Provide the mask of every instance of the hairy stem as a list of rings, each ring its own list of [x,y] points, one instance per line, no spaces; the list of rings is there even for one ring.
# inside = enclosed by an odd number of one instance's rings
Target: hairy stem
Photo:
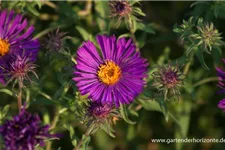
[[[189,61],[185,66],[184,69],[184,75],[188,75],[187,74],[190,68],[192,62],[194,58],[194,52],[193,52],[190,54]]]
[[[23,82],[20,78],[18,82],[19,82],[18,85],[19,83],[19,87],[18,100],[18,109],[20,113],[22,106],[22,94]]]
[[[55,114],[50,127],[49,130],[53,130],[56,126],[59,120],[59,113],[58,113],[60,109],[60,108],[58,105],[57,108],[55,110]],[[51,140],[50,142],[49,140],[46,147],[46,150],[51,150],[52,144]]]
[[[72,150],[79,150],[85,140],[89,135],[90,137],[90,135],[95,127],[94,127],[87,129],[85,133],[83,134],[82,138],[79,142],[78,145]]]
[[[136,48],[137,53],[139,50],[138,44],[137,40],[135,36],[135,31],[132,29],[130,29],[131,36],[133,40],[134,44],[135,42]]]

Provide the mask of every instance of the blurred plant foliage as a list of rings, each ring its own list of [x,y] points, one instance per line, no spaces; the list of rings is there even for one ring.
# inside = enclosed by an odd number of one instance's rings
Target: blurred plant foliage
[[[180,36],[181,40],[185,42],[185,45],[186,43],[188,47],[186,51],[186,55],[189,56],[190,53],[193,52],[195,53],[203,67],[207,69],[209,69],[206,64],[204,60],[203,52],[205,52],[209,54],[211,54],[212,51],[217,51],[213,53],[217,53],[221,54],[221,47],[224,46],[224,42],[222,40],[221,33],[216,29],[215,28],[212,22],[210,23],[205,23],[202,18],[199,18],[197,21],[192,17],[187,21],[184,20],[182,25],[179,27],[177,27],[173,30],[177,33],[181,35]]]
[[[32,112],[38,112],[45,124],[50,124],[51,133],[60,133],[60,140],[47,141],[46,148],[42,148],[37,145],[38,150],[44,149],[49,150],[53,149],[62,150],[95,149],[150,149],[155,144],[159,145],[159,149],[191,150],[196,145],[185,148],[186,143],[179,143],[168,145],[148,142],[154,138],[167,138],[208,137],[223,137],[224,122],[219,125],[221,129],[215,129],[218,125],[211,123],[218,121],[212,116],[219,114],[214,101],[216,90],[211,82],[216,82],[217,78],[213,70],[212,64],[218,65],[224,54],[224,44],[222,31],[225,32],[225,28],[219,31],[214,23],[215,19],[220,18],[224,20],[225,2],[221,1],[188,3],[188,8],[192,5],[192,9],[188,9],[189,19],[177,18],[173,25],[183,19],[182,25],[176,25],[173,29],[163,24],[164,20],[156,21],[149,13],[158,13],[150,9],[152,5],[158,7],[154,2],[125,1],[132,11],[125,16],[110,13],[117,11],[109,9],[115,4],[107,1],[89,1],[81,2],[65,1],[44,3],[40,1],[19,1],[2,1],[2,7],[24,13],[32,18],[32,22],[36,28],[36,37],[40,39],[42,46],[37,60],[39,80],[33,77],[34,84],[24,87],[23,99]],[[76,52],[83,42],[89,40],[96,44],[95,37],[99,34],[115,34],[119,37],[131,38],[137,46],[137,49],[150,63],[145,89],[131,105],[123,105],[112,111],[110,117],[97,120],[87,120],[87,110],[91,105],[87,95],[81,95],[72,79],[76,57]],[[0,125],[7,118],[16,114],[16,99],[18,88],[9,86],[5,87],[1,86],[0,92],[2,97],[0,116]],[[209,131],[200,128],[201,124],[204,124]],[[220,113],[219,120],[224,120],[224,115]],[[165,18],[170,17],[176,17],[167,13]],[[167,74],[167,69],[172,66],[169,71],[174,73]],[[151,42],[158,38],[160,42]],[[207,54],[212,54],[212,58],[208,58]],[[209,116],[209,120],[202,118]],[[193,57],[197,55],[198,61]],[[177,46],[171,45],[172,41]],[[105,133],[114,138],[109,138]],[[0,149],[4,146],[0,144]]]
[[[1,7],[7,8],[11,10],[13,10],[17,9],[21,11],[23,13],[30,13],[36,16],[40,16],[38,15],[40,14],[38,10],[41,9],[42,5],[41,1],[37,0],[33,1],[27,1],[19,0],[6,3],[8,2],[3,2],[2,4],[3,6]]]

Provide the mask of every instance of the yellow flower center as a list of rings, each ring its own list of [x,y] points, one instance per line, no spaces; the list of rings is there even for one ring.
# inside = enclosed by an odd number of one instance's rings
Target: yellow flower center
[[[6,55],[9,51],[10,43],[9,45],[8,41],[0,38],[0,56],[2,56]]]
[[[105,64],[100,65],[98,73],[97,73],[100,80],[104,83],[108,85],[112,85],[116,83],[120,79],[121,75],[121,70],[119,66],[112,61],[108,60]]]

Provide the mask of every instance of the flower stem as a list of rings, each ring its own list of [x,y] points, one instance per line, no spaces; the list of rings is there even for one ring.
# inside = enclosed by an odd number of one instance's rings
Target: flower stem
[[[55,114],[50,127],[49,130],[53,130],[56,126],[59,120],[59,115],[58,111],[60,110],[60,106],[57,106],[56,110],[55,108]],[[50,142],[49,140],[46,147],[46,150],[51,150],[52,144],[51,140]]]
[[[80,140],[78,144],[73,150],[79,150],[85,140],[92,132],[95,127],[96,126],[92,127],[86,130],[86,131],[83,135],[81,140]]]
[[[139,50],[138,44],[137,40],[135,36],[135,31],[132,29],[130,29],[131,36],[133,40],[134,44],[135,42],[136,48],[137,53]]]
[[[22,103],[22,94],[23,82],[20,78],[18,81],[19,83],[18,82],[19,86],[18,100],[18,107],[19,113],[21,111]]]
[[[191,53],[189,58],[189,62],[185,65],[184,70],[184,75],[188,75],[187,74],[190,68],[192,62],[194,58],[194,53]]]

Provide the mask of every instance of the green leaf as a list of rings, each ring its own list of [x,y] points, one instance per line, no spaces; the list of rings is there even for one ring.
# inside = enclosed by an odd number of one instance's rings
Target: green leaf
[[[214,49],[212,52],[212,56],[215,64],[218,65],[220,64],[221,60],[221,50],[218,48]]]
[[[182,101],[183,104],[176,105],[176,114],[178,118],[179,123],[179,127],[174,129],[176,130],[175,134],[175,137],[180,139],[181,138],[187,138],[187,135],[189,127],[190,117],[192,105],[192,102],[190,100],[184,99],[186,100]],[[176,143],[176,150],[182,150],[183,148],[183,143]]]
[[[131,124],[135,124],[137,122],[132,121],[128,118],[128,114],[126,106],[125,106],[121,104],[121,105],[119,109],[120,113],[122,117],[127,123]]]
[[[146,24],[140,23],[138,21],[137,26],[137,30],[141,30],[147,33],[154,34],[155,34],[155,32],[153,24],[149,24],[145,25]]]
[[[85,41],[90,40],[92,39],[92,35],[89,33],[83,28],[79,26],[74,27],[76,28],[81,35],[82,37]]]
[[[196,54],[197,57],[201,64],[204,69],[209,70],[210,70],[206,64],[204,59],[202,50],[201,49],[197,49]]]
[[[157,111],[163,113],[166,120],[167,122],[168,120],[169,115],[168,117],[168,111],[167,106],[164,100],[163,99],[159,100],[152,100],[148,99],[142,100],[144,99],[138,99],[138,101],[146,110],[153,111]]]
[[[141,9],[137,7],[133,7],[133,10],[132,10],[134,14],[136,14],[142,16],[146,16],[146,15]]]
[[[71,125],[65,124],[62,126],[65,128],[69,131],[70,135],[71,141],[74,147],[78,146],[77,145],[77,137],[75,135],[75,130],[74,129]]]
[[[40,10],[42,6],[42,4],[40,0],[35,0],[34,2],[39,8]]]
[[[91,138],[92,137],[88,136],[83,135],[82,139],[83,141],[82,146],[82,150],[88,150],[88,146],[91,140]]]
[[[5,117],[6,117],[10,107],[10,105],[8,105],[4,106],[4,107],[0,112],[0,124],[2,124],[2,122],[3,122]]]
[[[126,34],[122,34],[117,38],[119,39],[120,38],[124,38],[131,37],[130,33],[124,33]]]
[[[184,82],[184,86],[183,86],[186,92],[189,93],[193,98],[194,96],[194,94],[193,93],[195,88],[194,88],[193,84],[190,83],[192,82]]]
[[[136,134],[136,131],[135,126],[131,125],[129,125],[127,130],[127,134],[126,137],[128,141],[130,141],[135,138]]]
[[[94,1],[95,3],[95,9],[97,13],[96,17],[97,17],[96,19],[99,27],[101,31],[106,31],[109,25],[109,9],[108,2],[106,1]]]
[[[129,1],[131,6],[132,6],[137,3],[139,4],[140,3],[139,0],[131,0],[133,1]]]
[[[70,83],[66,82],[56,91],[56,93],[54,95],[53,100],[57,100],[64,96],[68,91],[70,87]]]
[[[35,8],[34,6],[28,5],[27,4],[27,9],[32,13],[37,16],[41,15],[40,14]]]
[[[4,93],[8,95],[13,96],[14,95],[13,92],[7,89],[0,89],[0,92]]]
[[[101,126],[101,130],[102,128],[107,134],[113,138],[115,138],[116,137],[113,132],[114,132],[113,128],[112,128],[110,123],[108,122],[104,124]]]

